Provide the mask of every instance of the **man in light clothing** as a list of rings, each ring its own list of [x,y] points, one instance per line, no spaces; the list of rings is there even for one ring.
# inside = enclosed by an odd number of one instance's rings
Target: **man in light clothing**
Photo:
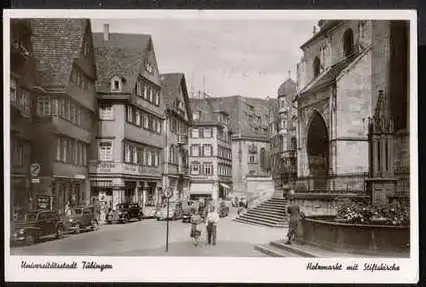
[[[210,207],[210,210],[208,214],[207,213],[206,222],[207,232],[208,244],[216,245],[217,224],[219,221],[219,215],[216,211],[214,207]]]

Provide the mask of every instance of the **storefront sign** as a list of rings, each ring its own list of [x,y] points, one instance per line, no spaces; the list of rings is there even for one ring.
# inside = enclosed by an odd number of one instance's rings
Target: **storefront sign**
[[[100,164],[89,166],[89,173],[98,173],[103,174],[107,173],[117,174],[122,173],[134,175],[156,175],[156,174],[160,175],[161,173],[160,167],[154,167],[134,165],[122,163],[100,163]]]

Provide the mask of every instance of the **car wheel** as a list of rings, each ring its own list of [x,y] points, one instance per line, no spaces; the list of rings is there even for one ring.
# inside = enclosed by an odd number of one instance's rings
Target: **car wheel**
[[[27,235],[26,233],[25,239],[25,243],[26,245],[30,245],[34,244],[35,240],[35,236],[33,234],[29,233]]]
[[[62,238],[63,236],[64,231],[64,227],[62,225],[58,227],[56,231],[56,238],[59,239],[57,238]]]
[[[75,232],[73,233],[78,234],[79,234],[81,230],[80,229],[80,225],[78,222],[75,227]]]

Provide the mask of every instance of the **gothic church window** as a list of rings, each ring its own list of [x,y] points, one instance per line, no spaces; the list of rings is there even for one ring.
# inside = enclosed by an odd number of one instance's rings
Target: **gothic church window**
[[[343,38],[344,56],[347,57],[351,56],[354,52],[354,38],[352,29],[347,29],[344,33]]]
[[[320,69],[321,65],[320,61],[318,57],[317,56],[314,60],[313,65],[314,77],[317,77],[320,73]]]

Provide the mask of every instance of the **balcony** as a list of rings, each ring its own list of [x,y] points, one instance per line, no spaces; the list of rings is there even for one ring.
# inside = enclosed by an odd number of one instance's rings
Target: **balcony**
[[[177,141],[179,145],[187,145],[188,143],[188,138],[186,134],[179,134],[177,138],[178,138]]]

